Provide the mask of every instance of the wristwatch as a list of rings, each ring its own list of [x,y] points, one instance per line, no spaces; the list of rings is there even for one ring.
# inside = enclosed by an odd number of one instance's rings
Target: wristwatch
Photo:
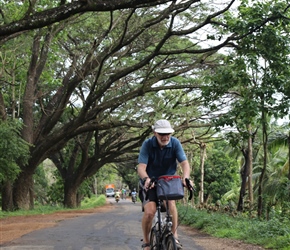
[[[142,180],[143,183],[145,183],[145,181],[150,177],[146,176],[148,177],[144,177]]]

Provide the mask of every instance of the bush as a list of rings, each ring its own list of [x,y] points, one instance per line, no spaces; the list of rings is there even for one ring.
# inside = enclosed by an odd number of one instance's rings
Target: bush
[[[226,238],[238,239],[248,243],[260,245],[267,248],[290,250],[290,219],[283,217],[280,218],[276,217],[267,221],[247,218],[242,215],[230,216],[232,215],[217,212],[211,213],[205,210],[198,210],[180,205],[178,207],[179,218],[181,223],[199,229],[201,229],[205,232],[217,237]]]
[[[92,198],[85,198],[81,203],[81,208],[92,208],[104,205],[106,204],[106,199],[105,195],[101,195],[97,197],[95,196],[90,197]]]

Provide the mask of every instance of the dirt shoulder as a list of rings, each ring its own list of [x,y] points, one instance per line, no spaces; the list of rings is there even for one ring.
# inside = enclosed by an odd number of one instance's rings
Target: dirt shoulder
[[[104,206],[92,209],[81,210],[65,211],[56,212],[51,214],[35,215],[19,216],[11,217],[0,219],[0,244],[7,243],[24,235],[36,230],[52,227],[56,226],[58,222],[69,219],[94,213],[99,213],[104,212],[109,210],[107,209],[113,209],[113,206],[109,205]]]
[[[66,211],[60,212],[56,212],[52,214],[37,215],[19,216],[11,217],[0,219],[0,246],[5,243],[9,243],[9,242],[33,231],[45,228],[53,227],[57,225],[61,221],[69,219],[94,213],[99,213],[107,211],[115,208],[109,204],[98,208],[82,210]],[[208,235],[190,227],[180,226],[184,230],[192,236],[197,244],[208,250],[260,250],[265,248],[249,244],[246,244],[238,240],[224,239],[215,238]]]

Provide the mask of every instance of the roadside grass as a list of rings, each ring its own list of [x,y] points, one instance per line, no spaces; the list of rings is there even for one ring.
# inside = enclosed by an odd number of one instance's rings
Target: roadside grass
[[[241,240],[244,242],[259,245],[265,248],[270,249],[290,250],[290,219],[285,217],[275,218],[268,220],[251,219],[242,215],[237,215],[233,216],[228,214],[215,212],[209,212],[205,210],[197,210],[190,207],[179,205],[178,210],[179,216],[181,223],[203,231],[213,236],[221,238],[228,238]]]
[[[95,196],[90,198],[86,198],[82,201],[81,206],[80,208],[83,209],[94,208],[105,205],[106,203],[106,196],[104,195],[100,195],[97,197]]]
[[[11,212],[0,211],[0,218],[5,218],[13,216],[34,215],[45,214],[49,214],[53,213],[57,211],[67,211],[85,209],[94,208],[105,205],[106,203],[106,199],[105,195],[101,195],[97,197],[87,198],[82,201],[81,206],[73,209],[65,208],[64,207],[60,205],[56,206],[46,206],[40,205],[42,206],[37,206],[32,210],[19,210]]]

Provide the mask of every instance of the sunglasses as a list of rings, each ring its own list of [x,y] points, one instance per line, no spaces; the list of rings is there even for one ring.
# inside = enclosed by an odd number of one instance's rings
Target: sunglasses
[[[171,135],[171,133],[156,133],[160,136],[167,136]]]

